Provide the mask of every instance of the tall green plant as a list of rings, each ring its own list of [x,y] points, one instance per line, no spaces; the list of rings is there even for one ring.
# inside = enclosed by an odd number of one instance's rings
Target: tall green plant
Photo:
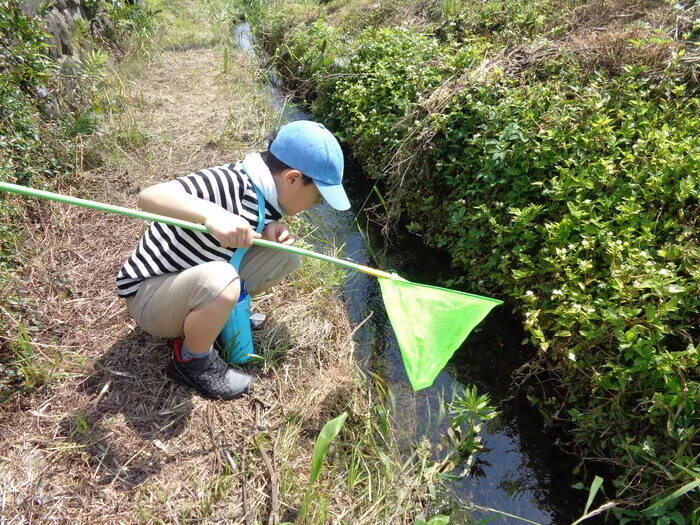
[[[322,470],[324,460],[327,454],[330,444],[340,431],[347,418],[347,414],[346,412],[329,421],[325,424],[315,442],[313,452],[308,487],[301,505],[300,513],[302,517],[308,513],[309,507],[313,493],[313,486]]]
[[[477,455],[485,447],[479,436],[484,423],[493,419],[501,413],[490,403],[490,398],[488,394],[480,394],[475,385],[466,385],[461,393],[455,393],[452,401],[448,406],[451,415],[450,428],[448,435],[451,439],[452,450],[438,465],[438,471],[445,472],[461,464],[463,469],[461,475],[446,474],[442,477],[453,478],[459,478],[468,474],[474,463]]]

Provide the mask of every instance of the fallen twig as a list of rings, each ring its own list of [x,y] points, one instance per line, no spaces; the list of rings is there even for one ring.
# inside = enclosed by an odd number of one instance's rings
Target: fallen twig
[[[105,384],[98,395],[93,402],[91,406],[91,411],[96,411],[98,405],[105,396],[107,393],[111,385],[111,379],[105,383]]]
[[[260,445],[260,452],[267,468],[270,479],[271,505],[271,510],[268,522],[269,525],[277,525],[279,522],[279,506],[278,483],[277,475],[272,462],[265,449]]]

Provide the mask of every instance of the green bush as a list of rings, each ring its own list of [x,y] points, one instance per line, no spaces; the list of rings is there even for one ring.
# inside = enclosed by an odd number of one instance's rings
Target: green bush
[[[71,69],[61,71],[58,64],[47,57],[49,36],[45,33],[40,18],[24,15],[17,0],[0,0],[0,181],[51,188],[57,178],[74,176],[75,136],[93,134],[98,130],[102,113],[113,109],[105,99],[104,82],[108,53],[99,48],[101,41],[91,36],[89,24],[76,25],[76,44],[80,56],[62,62],[63,67]],[[0,293],[7,311],[0,315],[0,333],[8,335],[0,340],[0,362],[9,363],[13,360],[12,343],[16,326],[9,326],[8,314],[18,317],[26,306],[17,296],[17,285],[12,276],[18,264],[16,248],[21,242],[23,213],[9,204],[4,193],[0,191]],[[101,8],[107,9],[112,16],[117,36],[150,29],[148,17],[142,7],[105,4],[99,0],[88,4],[91,11]],[[0,367],[0,402],[22,387],[19,369],[10,364]]]
[[[422,137],[431,137],[424,156],[430,171],[419,178],[415,169],[404,172],[400,189],[387,197],[402,200],[415,229],[433,245],[449,250],[455,268],[464,273],[455,281],[483,291],[496,289],[521,307],[526,329],[569,391],[564,404],[575,427],[575,437],[582,446],[621,465],[623,474],[615,481],[620,490],[633,485],[641,499],[664,486],[682,485],[697,476],[699,365],[700,251],[697,220],[700,204],[700,99],[685,95],[685,86],[670,79],[653,80],[633,66],[618,78],[579,76],[571,64],[565,77],[529,84],[494,73],[491,82],[462,85],[443,112],[430,115]],[[417,153],[425,144],[408,142],[408,149]]]
[[[26,17],[19,8],[19,3],[15,1],[0,1],[0,181],[27,184],[41,177],[54,177],[63,169],[65,158],[62,153],[65,144],[55,126],[45,122],[42,118],[39,110],[41,103],[38,93],[50,78],[50,62],[45,54],[47,50],[45,35],[36,19]],[[0,315],[0,334],[13,335],[15,327],[11,326],[6,313],[19,304],[11,274],[17,263],[16,247],[22,230],[16,209],[6,202],[4,193],[0,192],[0,291],[6,311]],[[14,391],[22,388],[22,375],[19,368],[13,365],[13,352],[7,338],[0,341],[0,360],[3,364],[0,368],[0,403],[4,402]]]
[[[449,250],[456,269],[465,272],[453,282],[484,291],[497,290],[521,306],[527,331],[570,390],[565,402],[579,443],[605,457],[618,459],[628,473],[617,481],[621,489],[638,475],[642,490],[691,479],[698,433],[698,325],[700,254],[697,219],[700,197],[700,101],[686,94],[684,85],[673,80],[671,68],[666,78],[650,78],[643,67],[630,66],[618,78],[580,73],[573,61],[561,57],[524,77],[509,77],[496,68],[476,82],[469,78],[447,90],[447,105],[438,114],[415,111],[422,93],[434,89],[451,70],[443,47],[419,32],[398,28],[365,35],[344,68],[324,85],[315,107],[361,159],[372,158],[371,172],[379,175],[400,147],[409,152],[406,159],[414,168],[390,171],[388,200],[402,203],[412,220],[411,228],[423,234],[429,244]],[[462,47],[459,53],[477,63],[485,47]],[[422,67],[442,57],[439,67]]]
[[[0,128],[0,180],[9,180],[26,184],[34,174],[55,173],[61,164],[54,151],[56,137],[51,126],[44,125],[39,113],[40,102],[37,95],[38,90],[49,80],[50,62],[46,55],[47,50],[46,37],[37,20],[24,16],[16,1],[2,1],[0,5]]]
[[[307,100],[314,100],[318,95],[317,88],[319,81],[336,69],[335,58],[344,54],[343,43],[339,40],[337,32],[331,27],[325,24],[323,20],[319,20],[305,30],[294,30],[277,48],[275,60],[278,64],[278,74],[283,80],[285,87],[293,89],[298,97]]]
[[[328,122],[340,138],[348,142],[358,158],[386,159],[404,138],[403,122],[424,91],[436,89],[443,77],[443,68],[437,65],[441,50],[436,40],[424,35],[418,30],[402,28],[365,32],[359,41],[354,52],[345,62],[337,63],[336,74],[326,77],[320,89],[321,93],[314,107],[314,112]],[[381,173],[384,166],[380,163],[370,163],[369,168],[372,174]]]
[[[314,99],[313,111],[349,144],[368,172],[386,183],[385,198],[395,213],[410,217],[409,228],[423,236],[428,244],[448,250],[458,275],[451,284],[507,297],[522,313],[529,340],[539,347],[542,360],[567,389],[551,412],[567,419],[582,450],[616,464],[618,495],[632,505],[691,483],[698,475],[700,298],[700,101],[680,43],[661,37],[662,30],[630,42],[610,69],[591,70],[592,59],[579,63],[575,53],[542,43],[515,54],[505,46],[563,33],[588,16],[604,17],[591,2],[565,2],[563,6],[544,0],[540,2],[482,2],[465,9],[465,2],[442,2],[436,28],[368,28],[352,41],[322,20],[297,27],[281,10],[268,6],[277,27],[286,27],[276,37],[280,67]],[[677,497],[653,509],[670,519]],[[687,510],[697,507],[697,496],[690,491],[680,499]],[[267,19],[260,16],[261,32],[266,33]]]
[[[465,86],[447,110],[432,122],[434,136],[428,158],[433,170],[420,195],[411,190],[418,182],[408,176],[403,185],[410,217],[420,217],[412,226],[423,231],[430,243],[450,250],[455,267],[465,272],[458,280],[483,290],[497,289],[521,306],[531,342],[537,344],[570,390],[566,402],[578,441],[605,457],[616,458],[629,474],[617,481],[621,489],[634,480],[647,488],[692,479],[699,433],[698,312],[700,305],[700,252],[697,221],[700,199],[700,100],[684,96],[684,87],[669,80],[653,81],[631,66],[623,76],[611,80],[602,75],[573,82],[571,77],[523,86],[503,80],[489,85]]]
[[[246,18],[255,29],[257,37],[266,50],[273,55],[277,53],[279,48],[285,43],[287,35],[293,31],[297,25],[315,20],[320,14],[318,2],[311,0],[302,0],[294,2],[271,2],[264,0],[241,0]]]

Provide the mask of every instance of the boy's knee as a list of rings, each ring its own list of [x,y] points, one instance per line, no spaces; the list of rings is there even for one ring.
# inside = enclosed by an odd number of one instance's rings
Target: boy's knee
[[[228,305],[236,305],[240,291],[240,281],[237,271],[226,261],[215,261],[202,264],[192,269],[191,287],[194,295],[189,304],[188,310],[197,310],[208,307],[214,301]]]
[[[224,301],[228,305],[232,307],[236,304],[239,298],[240,294],[240,280],[237,275],[236,275],[233,281],[230,282],[217,298],[218,299]]]
[[[206,264],[207,267],[206,272],[209,283],[210,290],[214,292],[215,298],[228,303],[235,305],[238,299],[240,292],[240,280],[238,274],[230,263],[223,261],[210,262]]]
[[[287,256],[283,270],[281,273],[284,274],[285,277],[301,267],[302,263],[300,255],[295,254],[286,254]]]
[[[248,290],[252,295],[257,294],[279,283],[286,277],[301,266],[301,259],[299,255],[282,252],[276,252],[272,258],[264,261],[257,261],[258,263],[254,268],[252,264],[245,269],[246,273],[243,276]]]

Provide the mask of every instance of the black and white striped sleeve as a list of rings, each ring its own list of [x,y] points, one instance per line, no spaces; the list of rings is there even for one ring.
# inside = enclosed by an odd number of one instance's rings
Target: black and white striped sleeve
[[[221,166],[201,170],[186,176],[176,179],[182,185],[186,192],[197,197],[214,203],[234,213],[239,213],[235,203],[240,201],[240,196],[242,183],[239,175],[228,166]]]

